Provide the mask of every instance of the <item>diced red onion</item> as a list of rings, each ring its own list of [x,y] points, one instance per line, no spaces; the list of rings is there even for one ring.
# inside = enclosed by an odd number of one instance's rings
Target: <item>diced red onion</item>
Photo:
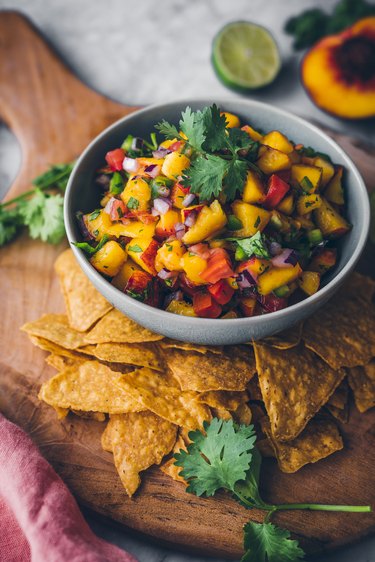
[[[123,163],[123,169],[128,172],[135,173],[139,170],[140,165],[138,161],[135,159],[127,157],[125,157]]]
[[[159,166],[155,164],[150,164],[152,165],[147,166],[144,171],[147,175],[153,178],[157,177],[159,175],[160,171],[160,166]]]
[[[274,241],[271,241],[269,245],[269,249],[272,256],[276,256],[280,254],[282,252],[282,248],[280,244],[278,242]]]
[[[178,272],[176,271],[170,271],[164,268],[163,268],[157,274],[159,278],[164,280],[167,279],[171,279],[178,276]]]
[[[189,252],[190,252],[204,259],[208,260],[211,254],[211,251],[207,244],[199,243],[193,245],[189,247]]]
[[[104,208],[104,212],[108,214],[109,215],[111,215],[114,203],[118,200],[114,197],[111,197],[106,204]],[[118,218],[120,218],[119,216]]]
[[[166,214],[170,209],[172,206],[172,204],[170,200],[165,198],[156,198],[154,201],[153,205],[156,210],[162,215]]]
[[[176,232],[175,236],[177,240],[181,240],[183,237],[185,233],[185,231],[183,230],[179,230],[181,231]]]
[[[158,211],[156,210],[158,209],[152,208],[151,211],[152,216],[160,216],[160,212]]]
[[[283,268],[289,268],[294,267],[297,263],[298,260],[295,251],[291,249],[284,249],[281,254],[280,254],[276,256],[271,259],[272,264],[276,267]]]
[[[165,298],[164,302],[164,306],[165,308],[173,301],[182,301],[183,299],[183,292],[180,290],[179,290],[172,293],[171,293]]]
[[[153,153],[152,153],[154,158],[159,159],[163,158],[168,154],[172,151],[164,147],[160,147],[160,145],[157,150],[153,151]]]
[[[156,190],[159,196],[162,197],[168,197],[170,194],[170,190],[167,186],[163,185],[160,185],[156,187]]]
[[[144,143],[142,138],[136,137],[135,136],[132,140],[132,142],[131,146],[132,150],[141,150],[143,146]]]
[[[110,183],[110,179],[109,175],[105,174],[101,174],[96,178],[95,183],[97,184],[101,187],[105,189],[107,189],[108,188]]]
[[[255,283],[255,282],[250,273],[246,270],[244,270],[236,279],[238,286],[242,289],[246,289],[252,287]]]
[[[176,223],[174,226],[175,232],[181,231],[185,231],[185,225],[182,223]]]
[[[184,224],[188,227],[189,227],[193,226],[195,222],[197,217],[197,213],[195,211],[191,211],[193,212],[189,213],[184,222]]]
[[[185,207],[189,207],[193,202],[195,198],[195,194],[191,193],[190,193],[186,195],[182,202],[182,206]]]

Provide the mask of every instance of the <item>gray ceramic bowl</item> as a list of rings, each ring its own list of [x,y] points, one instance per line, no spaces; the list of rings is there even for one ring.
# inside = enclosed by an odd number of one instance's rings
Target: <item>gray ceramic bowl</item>
[[[348,207],[348,217],[354,228],[339,242],[339,259],[335,269],[326,276],[322,287],[316,294],[288,308],[262,316],[226,320],[194,318],[177,315],[148,306],[126,295],[106,281],[90,264],[82,251],[72,246],[75,255],[82,269],[97,289],[118,309],[145,327],[169,337],[194,343],[215,345],[241,343],[262,338],[286,329],[315,312],[329,300],[353,269],[364,247],[368,233],[370,212],[367,192],[361,176],[351,160],[339,146],[318,128],[298,117],[272,106],[254,101],[209,99],[199,99],[151,106],[136,112],[118,121],[101,133],[85,150],[74,167],[65,196],[65,224],[69,243],[81,240],[75,216],[77,211],[88,212],[97,207],[100,199],[100,190],[93,187],[95,171],[104,160],[105,152],[119,146],[127,135],[148,136],[154,125],[163,118],[171,122],[178,123],[181,112],[187,105],[196,110],[215,102],[223,110],[238,114],[244,123],[249,122],[256,128],[268,131],[278,129],[296,142],[315,147],[319,151],[329,154],[335,163],[343,165],[346,170],[346,191]]]

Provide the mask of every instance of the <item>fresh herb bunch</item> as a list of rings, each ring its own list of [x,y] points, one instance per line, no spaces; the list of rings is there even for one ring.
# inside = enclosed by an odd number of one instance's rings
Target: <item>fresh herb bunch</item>
[[[259,509],[267,512],[264,523],[260,524],[249,521],[244,527],[244,544],[245,552],[241,562],[293,562],[303,559],[304,553],[297,541],[291,540],[289,531],[277,527],[269,522],[271,516],[279,510],[305,510],[363,512],[372,511],[370,506],[327,505],[306,503],[302,504],[269,504],[262,499],[259,488],[261,457],[256,447],[256,437],[253,424],[248,426],[235,424],[233,420],[225,421],[214,418],[210,423],[204,422],[204,431],[197,430],[188,434],[191,442],[186,451],[181,450],[175,457],[177,466],[182,467],[180,474],[188,483],[187,491],[198,496],[212,496],[220,489],[228,491],[242,505],[248,509]]]
[[[35,239],[39,238],[43,241],[55,244],[59,243],[65,235],[63,216],[63,197],[60,192],[64,193],[74,162],[66,164],[59,164],[51,166],[49,170],[32,181],[34,188],[7,202],[0,204],[0,247],[14,239],[24,226],[28,227],[30,236]]]
[[[182,185],[189,186],[191,192],[199,195],[201,200],[209,200],[213,197],[217,198],[222,191],[228,201],[235,199],[236,194],[243,191],[246,174],[249,168],[254,168],[261,173],[253,163],[257,157],[259,144],[251,139],[247,133],[239,128],[228,128],[225,116],[221,114],[219,109],[215,104],[200,111],[193,112],[190,107],[186,108],[179,123],[181,134],[175,125],[171,124],[164,120],[155,126],[167,139],[178,139],[186,142],[192,151],[190,167],[183,172]]]
[[[336,6],[330,15],[319,9],[310,9],[303,12],[298,16],[290,18],[286,23],[285,27],[285,31],[294,37],[293,47],[297,50],[303,49],[311,46],[324,37],[328,35],[337,33],[352,25],[357,21],[362,18],[375,15],[375,6],[368,3],[364,0],[341,0]]]

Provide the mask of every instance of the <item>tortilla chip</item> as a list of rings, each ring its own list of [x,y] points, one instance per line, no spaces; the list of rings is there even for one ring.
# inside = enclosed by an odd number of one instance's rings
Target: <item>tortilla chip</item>
[[[165,356],[165,358],[169,367],[179,382],[182,390],[203,391],[215,390],[242,391],[246,389],[247,382],[251,379],[255,372],[255,365],[254,356],[252,350],[233,346],[221,355],[216,355],[209,353],[203,355],[195,352],[188,352],[175,349],[169,349]]]
[[[269,438],[275,453],[281,471],[287,473],[294,473],[308,463],[314,463],[326,457],[343,448],[343,443],[336,424],[331,420],[322,418],[312,420],[297,438],[287,443],[283,443],[275,440],[268,428],[264,429]]]
[[[329,302],[305,322],[302,337],[306,346],[316,353],[334,369],[345,367],[352,367],[368,363],[375,354],[375,307],[370,303],[369,284],[367,279],[364,284],[366,291],[363,291],[359,281],[365,279],[361,276],[355,275],[352,280],[341,289]]]
[[[176,441],[177,427],[149,411],[111,416],[103,436],[103,445],[106,450],[110,447],[113,453],[115,465],[127,494],[131,497],[135,493],[141,482],[139,473],[156,464],[160,464],[164,456],[170,452]]]
[[[301,323],[294,326],[289,329],[264,339],[261,342],[276,348],[279,349],[289,349],[295,347],[299,344],[301,340],[302,330],[302,323]]]
[[[73,413],[79,417],[86,419],[91,420],[102,422],[105,421],[106,417],[104,413],[100,412],[87,411],[87,412],[82,411],[78,410],[72,410]]]
[[[368,276],[361,274],[357,272],[353,272],[348,280],[342,289],[340,289],[340,294],[342,291],[356,295],[360,295],[361,298],[370,304],[372,302],[375,292],[375,280]]]
[[[252,412],[249,406],[245,403],[239,405],[239,406],[236,410],[232,412],[232,415],[235,421],[239,424],[245,425],[249,425],[251,423],[252,419]]]
[[[270,419],[271,430],[274,438],[281,441],[289,441],[295,439],[302,431],[308,422],[327,401],[345,376],[345,370],[335,371],[311,351],[302,345],[286,350],[279,350],[263,344],[255,343],[254,347],[260,388],[267,412]]]
[[[77,365],[85,360],[85,359],[78,356],[76,357],[68,357],[51,353],[45,360],[47,364],[59,371],[63,370],[67,367],[72,367],[73,365]]]
[[[174,457],[174,455],[178,453],[182,450],[187,451],[185,443],[182,437],[179,436],[173,448],[172,453],[173,455],[171,458],[163,462],[160,466],[160,470],[171,477],[173,480],[181,482],[187,484],[183,477],[180,476],[180,473],[183,468],[175,465],[176,460]]]
[[[326,407],[331,414],[337,419],[343,423],[347,423],[349,416],[349,408],[348,399],[349,393],[348,384],[346,379],[344,379],[331,396],[326,405]]]
[[[223,408],[211,408],[211,412],[213,417],[224,420],[231,420],[233,419],[232,414],[230,411]]]
[[[223,350],[223,346],[205,346],[166,338],[160,342],[161,347],[165,349],[171,349],[169,348],[179,349],[187,351],[193,351],[204,354],[210,352],[216,354],[221,354]]]
[[[247,392],[223,391],[206,391],[199,394],[199,401],[207,405],[212,408],[218,408],[230,410],[236,410],[242,403],[246,403],[248,400],[248,396]]]
[[[203,421],[210,421],[211,415],[208,406],[199,402],[196,394],[192,392],[183,392],[177,388],[169,385],[167,379],[158,372],[146,368],[142,368],[122,376],[121,381],[121,387],[126,395],[132,396],[143,405],[144,409],[149,409],[157,415],[177,425],[191,429],[195,429],[202,426]]]
[[[349,384],[353,392],[356,406],[358,410],[362,413],[375,406],[375,358],[371,362],[364,366],[351,368],[349,371],[348,378]]]
[[[247,385],[247,392],[249,396],[249,400],[252,401],[262,401],[263,399],[260,389],[258,375],[256,374],[249,382]]]
[[[86,353],[90,350],[90,354],[100,360],[112,363],[120,363],[146,367],[157,370],[162,370],[163,368],[157,349],[151,344],[146,344],[142,345],[138,344],[108,343],[88,346],[85,347],[91,350],[86,349]]]
[[[66,308],[70,326],[78,331],[82,332],[86,331],[105,314],[112,309],[112,305],[98,292],[81,269],[71,249],[69,249],[60,254],[55,263],[55,269],[58,276],[65,301]]]
[[[110,343],[141,343],[162,340],[163,336],[154,333],[142,327],[126,316],[114,308],[104,316],[88,333],[85,337],[84,343],[89,344]]]
[[[46,340],[66,349],[71,350],[77,349],[84,344],[83,335],[69,326],[67,316],[62,314],[46,314],[37,320],[25,324],[20,328],[30,336],[35,336],[44,340]]]
[[[39,398],[54,407],[67,408],[86,412],[119,413],[137,412],[145,409],[133,396],[128,394],[120,384],[123,374],[112,370],[108,367],[96,361],[87,361],[77,366],[69,367],[42,385],[39,394]]]

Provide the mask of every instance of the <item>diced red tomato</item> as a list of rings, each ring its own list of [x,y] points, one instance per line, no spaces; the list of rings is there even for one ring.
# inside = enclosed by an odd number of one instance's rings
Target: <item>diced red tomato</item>
[[[152,276],[148,272],[137,270],[132,273],[125,287],[124,292],[129,294],[134,297],[143,302],[147,299],[149,290],[149,286],[153,280]]]
[[[224,305],[228,303],[231,299],[234,293],[234,290],[225,280],[221,280],[210,286],[209,285],[208,290],[214,298],[220,305]]]
[[[152,239],[149,245],[143,253],[142,252],[141,258],[142,260],[152,272],[156,275],[157,273],[155,269],[155,262],[156,254],[159,248],[159,244],[156,240]]]
[[[222,279],[226,279],[235,275],[233,271],[230,259],[227,251],[222,248],[216,248],[211,251],[211,254],[207,262],[207,266],[205,270],[200,275],[203,280],[213,284]]]
[[[148,224],[159,221],[159,216],[155,216],[150,213],[146,211],[126,211],[124,215],[124,219],[135,219],[140,221],[144,223],[144,224]]]
[[[265,200],[263,204],[266,209],[272,209],[276,207],[284,197],[289,190],[291,186],[287,183],[277,175],[273,174],[269,179],[268,184],[268,188]]]
[[[259,302],[266,312],[274,312],[286,308],[288,304],[287,298],[281,298],[271,293],[267,295],[260,295],[258,298]]]
[[[218,318],[222,311],[222,307],[218,304],[210,293],[200,291],[194,295],[193,300],[193,307],[196,314],[201,317],[208,318]]]
[[[203,205],[194,205],[194,206],[182,209],[181,208],[182,219],[184,223],[185,221],[190,214],[194,212],[194,213],[198,214],[202,209],[205,206]]]
[[[211,254],[211,251],[207,243],[198,243],[189,247],[189,252],[190,252],[204,259],[208,260]]]
[[[168,150],[172,151],[176,151],[180,150],[180,149],[183,145],[184,144],[183,141],[177,140],[179,141],[176,141],[168,147]]]
[[[122,170],[123,161],[125,156],[125,153],[123,149],[119,148],[116,149],[108,152],[107,153],[105,157],[105,158],[108,164],[112,171],[118,171]]]
[[[126,213],[126,209],[125,205],[122,200],[117,199],[113,196],[108,202],[105,207],[105,212],[108,213],[113,221],[117,221],[121,219]]]

